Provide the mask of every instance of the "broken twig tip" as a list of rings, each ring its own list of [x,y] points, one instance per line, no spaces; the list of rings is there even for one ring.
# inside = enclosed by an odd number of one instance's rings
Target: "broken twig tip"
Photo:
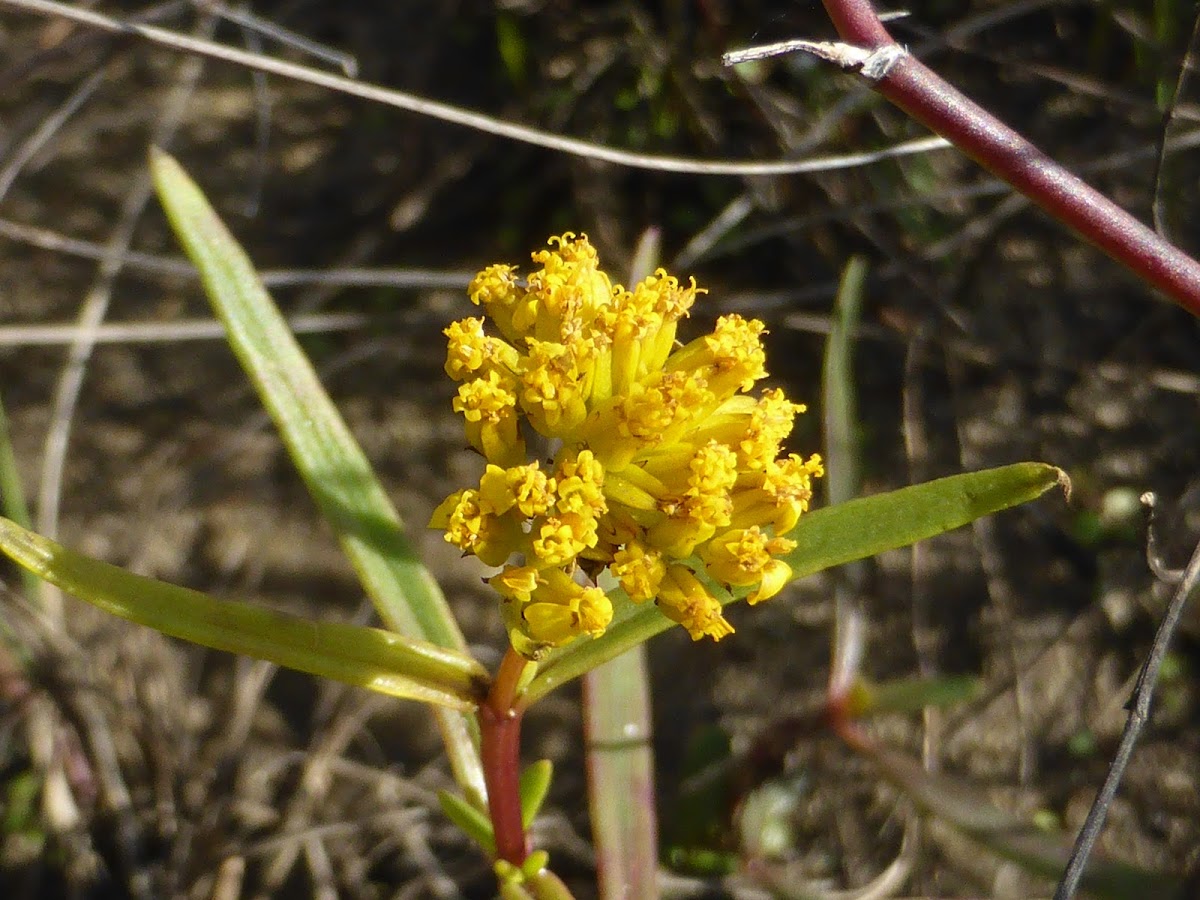
[[[796,39],[727,52],[722,56],[723,63],[728,66],[794,52],[804,52],[847,69],[858,69],[863,76],[874,82],[885,77],[899,60],[909,52],[900,44],[889,44],[872,50],[841,42],[815,41]]]
[[[890,44],[879,48],[871,53],[869,57],[862,63],[860,70],[863,76],[873,81],[877,81],[886,77],[894,66],[904,57],[908,55],[907,49],[899,44]]]

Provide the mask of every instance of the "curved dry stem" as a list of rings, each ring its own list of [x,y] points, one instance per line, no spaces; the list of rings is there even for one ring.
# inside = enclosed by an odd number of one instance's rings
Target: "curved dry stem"
[[[718,175],[758,175],[810,173],[857,167],[886,159],[932,151],[949,145],[942,137],[928,137],[902,143],[881,151],[796,160],[760,161],[718,161],[634,153],[525,127],[461,108],[213,42],[190,37],[156,26],[140,24],[49,0],[0,0],[0,4],[47,16],[57,16],[110,33],[134,35],[161,46],[241,65],[249,69],[303,82],[486,133],[588,159],[642,169],[667,172]]]

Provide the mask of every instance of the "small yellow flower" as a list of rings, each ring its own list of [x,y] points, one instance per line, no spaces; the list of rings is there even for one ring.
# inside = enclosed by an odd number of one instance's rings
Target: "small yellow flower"
[[[538,572],[536,568],[531,566],[506,566],[500,573],[488,579],[488,583],[506,600],[514,601],[522,605],[529,603],[533,592],[538,587]]]
[[[430,522],[432,526],[445,528],[445,540],[460,548],[466,554],[475,555],[487,565],[500,565],[520,548],[521,529],[510,520],[495,515],[483,509],[478,491],[469,489],[453,494],[436,509]]]
[[[791,568],[781,557],[796,547],[786,536],[809,506],[812,479],[823,475],[820,458],[780,454],[797,415],[806,410],[776,389],[747,394],[766,374],[762,322],[733,315],[720,317],[713,332],[679,347],[676,329],[703,291],[660,270],[630,289],[611,282],[586,236],[566,233],[532,256],[537,268],[522,282],[514,266],[494,265],[477,274],[467,292],[487,317],[467,317],[447,327],[446,373],[460,384],[454,407],[463,417],[468,442],[488,461],[478,486],[450,495],[429,523],[444,530],[446,541],[502,570],[488,581],[498,593],[513,646],[527,656],[606,629],[614,611],[594,580],[606,568],[636,604],[650,601],[697,639],[733,633],[721,610],[732,589],[748,589],[751,604],[777,594],[791,578]],[[524,429],[538,433],[558,447],[548,469],[526,460]]]
[[[660,586],[666,574],[666,567],[661,553],[648,547],[635,540],[631,540],[615,553],[610,570],[633,601],[639,603],[654,599],[658,595]]]
[[[480,481],[479,493],[480,503],[495,515],[504,515],[515,507],[525,519],[545,514],[555,503],[555,482],[540,470],[540,463],[536,461],[527,465],[519,465],[506,469],[490,463]]]
[[[721,614],[721,604],[708,590],[690,569],[682,565],[673,565],[668,568],[661,585],[657,602],[660,610],[669,618],[683,625],[694,641],[706,636],[717,640],[735,631]]]
[[[519,363],[520,403],[532,426],[541,434],[552,437],[563,437],[584,421],[587,415],[586,399],[590,378],[590,351],[584,342],[577,340],[566,344],[528,338],[526,352]]]
[[[774,556],[794,550],[797,543],[784,537],[770,537],[757,526],[746,529],[731,529],[709,543],[700,554],[706,565],[706,572],[722,583],[733,586],[746,586],[763,583],[763,588],[747,599],[752,603],[771,596],[784,586],[791,568]]]
[[[580,585],[562,570],[551,570],[539,578],[539,586],[521,612],[525,626],[524,633],[535,642],[552,645],[562,644],[581,633],[594,635],[602,633],[612,619],[612,607],[607,595],[597,587]]]
[[[515,465],[524,460],[525,446],[518,429],[518,411],[516,407],[516,381],[512,376],[492,369],[485,375],[460,384],[458,395],[453,402],[453,408],[464,415],[467,440],[491,462],[501,465]]]

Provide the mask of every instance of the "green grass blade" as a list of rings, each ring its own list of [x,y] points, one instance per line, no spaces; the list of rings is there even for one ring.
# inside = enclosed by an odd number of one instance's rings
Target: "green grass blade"
[[[200,273],[208,298],[225,326],[230,345],[250,377],[320,511],[334,529],[365,590],[388,628],[450,648],[465,650],[465,641],[439,587],[403,534],[401,519],[350,431],[322,387],[312,367],[258,277],[252,263],[208,203],[200,189],[171,157],[156,149],[151,151],[150,166],[158,194],[177,237]],[[439,725],[456,779],[472,801],[482,806],[486,794],[470,721],[439,711]]]
[[[0,550],[21,566],[71,594],[111,614],[203,646],[248,655],[393,696],[423,701],[465,711],[474,709],[486,688],[488,674],[474,659],[462,653],[379,629],[334,622],[318,622],[240,603],[220,600],[193,590],[157,581],[71,551],[6,519],[0,518]]]
[[[859,443],[857,437],[858,423],[853,366],[854,341],[859,320],[868,265],[862,256],[853,256],[847,264],[843,272],[835,305],[823,363],[822,390],[822,411],[824,438],[825,486],[830,506],[850,500],[859,493]]]
[[[0,513],[28,529],[32,524],[18,471],[2,397],[0,397]],[[21,568],[21,575],[26,595],[31,602],[36,602],[39,596],[40,585],[38,579],[26,570]]]
[[[15,454],[13,450],[7,418],[1,396],[0,398],[0,512],[25,527],[31,527],[31,521],[17,469]]]
[[[806,513],[789,536],[799,542],[796,550],[787,557],[796,579],[835,566],[915,543],[969,523],[979,518],[1034,499],[1056,485],[1068,485],[1062,470],[1046,464],[1029,462],[952,476]],[[634,606],[618,591],[613,593],[615,613],[613,623],[601,637],[588,641],[578,641],[548,656],[526,691],[523,702],[527,704],[671,626],[670,622],[651,606]]]
[[[853,256],[843,271],[831,318],[831,329],[826,343],[822,377],[822,400],[824,481],[829,507],[849,501],[860,493],[860,447],[853,363],[856,333],[860,316],[868,265],[862,256]],[[867,561],[860,560],[843,566],[834,582],[835,624],[832,634],[832,660],[829,692],[831,701],[847,690],[861,661],[866,630],[862,596],[868,573]]]

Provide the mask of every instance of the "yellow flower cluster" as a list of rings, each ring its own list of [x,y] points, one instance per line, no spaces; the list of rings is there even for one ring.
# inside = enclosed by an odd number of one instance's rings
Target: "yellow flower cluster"
[[[796,547],[786,536],[809,505],[812,478],[822,475],[820,457],[781,456],[781,446],[803,406],[790,402],[780,390],[765,390],[756,398],[744,393],[766,375],[761,322],[730,314],[719,319],[713,333],[678,347],[675,328],[701,292],[660,270],[631,289],[611,283],[586,236],[566,233],[532,256],[538,267],[523,283],[512,266],[494,265],[476,275],[468,293],[484,309],[498,335],[487,333],[484,318],[466,318],[449,326],[446,372],[460,384],[453,408],[464,416],[468,441],[488,462],[477,487],[456,492],[440,505],[429,524],[445,530],[445,540],[501,571],[488,581],[502,597],[505,621],[515,648],[529,657],[583,634],[600,635],[612,619],[611,602],[594,580],[606,567],[634,602],[652,601],[695,639],[731,634],[719,598],[735,587],[755,587],[746,599],[753,604],[779,592],[792,573],[779,557]],[[525,456],[528,428],[553,442],[555,453],[548,470]]]

